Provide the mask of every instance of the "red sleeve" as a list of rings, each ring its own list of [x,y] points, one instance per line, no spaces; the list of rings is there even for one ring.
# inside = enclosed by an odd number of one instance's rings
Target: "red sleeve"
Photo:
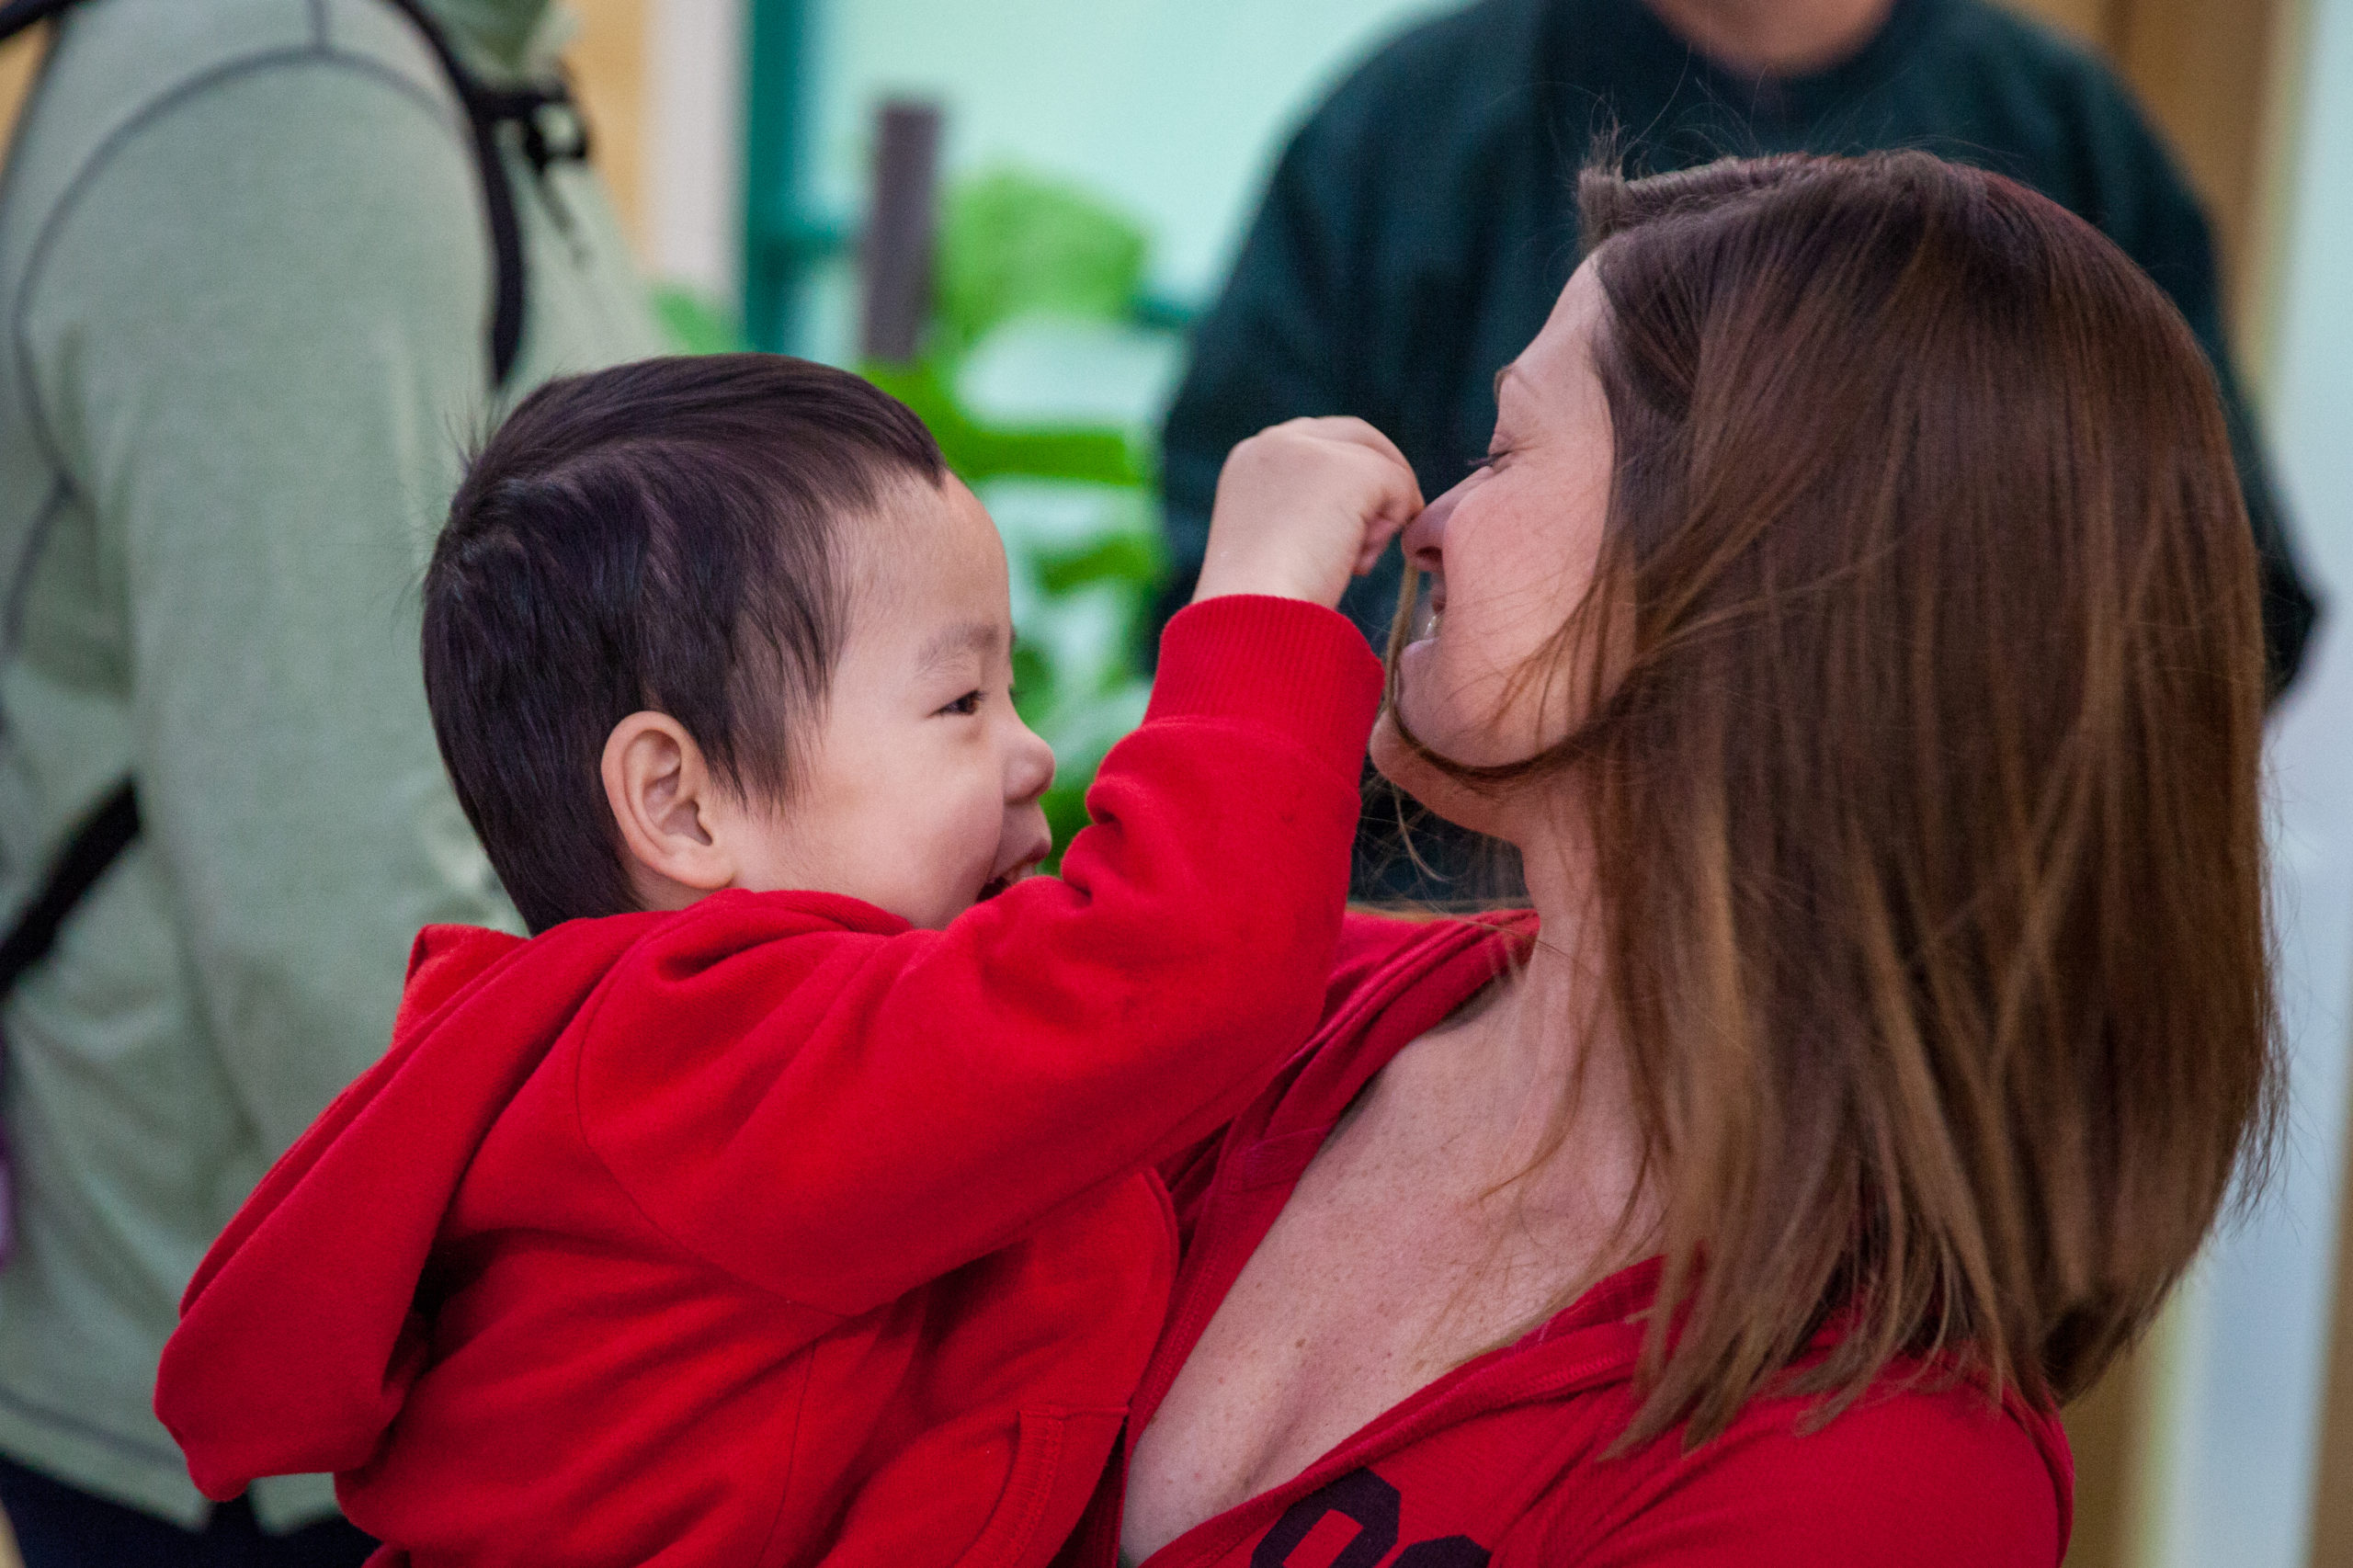
[[[1421,936],[1438,917],[1350,908],[1343,916],[1338,942],[1318,1021],[1319,1028],[1403,948]],[[1222,1121],[1204,1136],[1160,1161],[1159,1172],[1169,1191],[1178,1222],[1181,1247],[1189,1248],[1193,1223],[1214,1176],[1227,1125]]]
[[[1034,878],[938,932],[838,933],[748,946],[724,929],[761,909],[757,897],[710,901],[626,960],[585,1027],[579,1090],[585,1135],[648,1218],[676,1241],[756,1285],[834,1312],[858,1313],[1006,1244],[1053,1209],[1193,1143],[1233,1114],[1271,1068],[1305,1040],[1317,1020],[1339,936],[1364,749],[1379,698],[1380,666],[1348,621],[1300,601],[1245,597],[1210,600],[1171,621],[1146,721],[1108,757],[1087,799],[1094,822],[1070,846],[1060,880]]]
[[[1723,1436],[1685,1455],[1667,1438],[1660,1460],[1638,1484],[1613,1495],[1597,1518],[1592,1498],[1563,1497],[1555,1542],[1526,1561],[1549,1562],[1570,1539],[1581,1542],[1580,1568],[2059,1568],[2068,1531],[2072,1471],[2057,1420],[1995,1407],[1974,1389],[1869,1396],[1818,1431],[1801,1429],[1810,1401],[1769,1400],[1756,1404]]]

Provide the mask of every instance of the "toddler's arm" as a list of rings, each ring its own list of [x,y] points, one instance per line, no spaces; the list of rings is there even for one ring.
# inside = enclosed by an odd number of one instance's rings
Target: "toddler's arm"
[[[596,1008],[578,1090],[586,1135],[648,1215],[676,1239],[744,1277],[829,1312],[857,1313],[1010,1242],[1054,1209],[1185,1146],[1227,1118],[1314,1027],[1339,937],[1365,744],[1380,697],[1381,670],[1359,633],[1329,608],[1353,569],[1419,506],[1409,469],[1367,426],[1320,420],[1280,428],[1236,452],[1199,599],[1170,624],[1146,721],[1108,757],[1088,797],[1094,822],[1071,846],[1061,880],[1033,879],[964,914],[946,929],[813,935],[807,895],[722,895],[705,901],[632,953]]]

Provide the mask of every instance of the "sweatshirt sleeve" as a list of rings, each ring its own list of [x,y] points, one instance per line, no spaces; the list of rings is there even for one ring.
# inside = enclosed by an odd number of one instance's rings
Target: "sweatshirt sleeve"
[[[119,583],[130,639],[132,736],[147,853],[158,860],[210,1039],[243,1108],[272,1152],[286,1149],[327,1101],[381,1052],[400,991],[400,957],[421,925],[512,921],[445,779],[422,696],[415,589],[463,437],[487,401],[483,332],[489,274],[476,176],[442,110],[397,82],[306,56],[222,79],[139,124],[74,195],[23,320],[62,464],[98,513],[99,570]],[[256,142],[242,130],[264,122],[282,130]]]
[[[648,1219],[675,1241],[756,1285],[825,1311],[856,1314],[1007,1244],[1057,1208],[1187,1146],[1224,1119],[1315,1025],[1338,940],[1358,797],[1358,770],[1379,698],[1380,665],[1338,614],[1296,601],[1237,597],[1193,607],[1170,624],[1147,718],[1107,759],[1087,799],[1094,822],[1071,845],[1061,879],[1033,878],[936,931],[745,945],[727,930],[763,905],[759,894],[710,900],[608,983],[583,1040],[579,1094],[586,1138]]]

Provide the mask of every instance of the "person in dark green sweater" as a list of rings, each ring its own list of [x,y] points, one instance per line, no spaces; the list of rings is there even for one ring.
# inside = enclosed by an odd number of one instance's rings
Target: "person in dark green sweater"
[[[1191,364],[1165,426],[1165,522],[1175,574],[1169,604],[1182,605],[1202,555],[1216,474],[1227,450],[1262,426],[1297,415],[1357,415],[1393,437],[1415,466],[1426,494],[1441,494],[1484,455],[1495,415],[1491,378],[1534,336],[1580,256],[1573,177],[1600,136],[1615,136],[1630,167],[1656,173],[1730,155],[1915,148],[1997,170],[2039,189],[2097,224],[2170,293],[2212,359],[2231,418],[2247,507],[2262,553],[2266,631],[2275,691],[2293,677],[2315,618],[2224,342],[2212,241],[2197,200],[2122,84],[2084,49],[1982,0],[1485,0],[1413,29],[1382,48],[1314,111],[1284,153],[1222,296],[1197,329]],[[1374,809],[1359,852],[1358,891],[1445,897],[1461,884],[1421,879]],[[1384,640],[1402,573],[1396,551],[1342,605],[1378,642]],[[1467,859],[1463,845],[1416,832],[1415,849],[1449,874]]]

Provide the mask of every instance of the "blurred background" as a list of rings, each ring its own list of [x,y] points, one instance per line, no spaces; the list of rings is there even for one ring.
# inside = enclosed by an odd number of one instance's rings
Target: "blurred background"
[[[1158,527],[1156,430],[1184,369],[1188,327],[1216,298],[1286,137],[1350,66],[1399,29],[1446,8],[1424,0],[574,0],[570,62],[602,168],[670,336],[684,348],[780,348],[867,369],[921,410],[995,514],[1013,549],[1024,705],[1063,760],[1052,813],[1066,835],[1096,760],[1141,714],[1146,684],[1139,656],[1165,555]],[[2219,1239],[2152,1339],[2071,1415],[2080,1476],[2073,1563],[2086,1568],[2353,1565],[2353,1226],[2346,1221],[2353,897],[2353,0],[2018,0],[2020,7],[2103,52],[2135,89],[2213,220],[2231,331],[2313,585],[2334,608],[2272,727],[2279,934],[2293,1054],[2290,1145],[2276,1191]],[[0,51],[0,129],[10,122],[42,42],[34,34]]]

